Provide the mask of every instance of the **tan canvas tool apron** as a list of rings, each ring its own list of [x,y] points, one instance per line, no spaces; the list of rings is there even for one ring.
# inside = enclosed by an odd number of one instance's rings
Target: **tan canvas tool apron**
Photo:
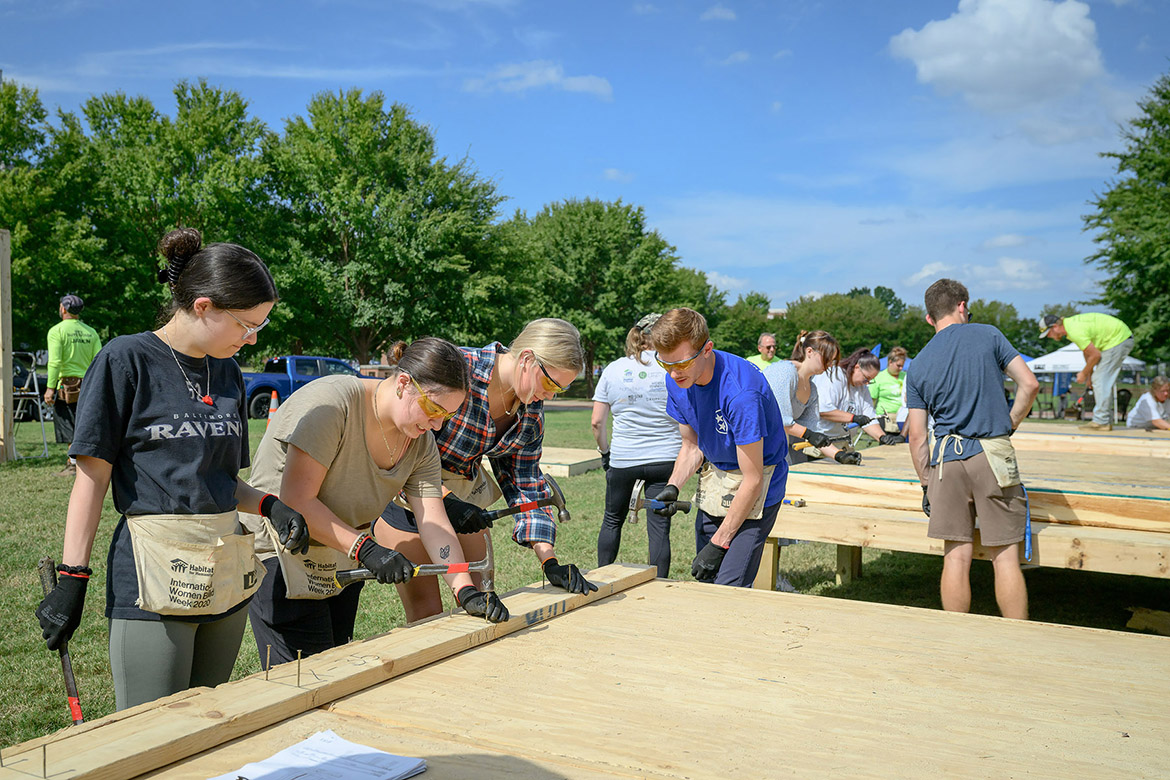
[[[131,537],[139,591],[138,608],[163,615],[213,615],[225,612],[252,595],[258,588],[265,571],[253,552],[254,536],[239,525],[237,511],[215,514],[165,514],[126,516],[127,524]]]
[[[1003,488],[1021,485],[1016,455],[1009,435],[977,439],[981,444],[998,485]],[[958,434],[945,434],[941,440],[937,440],[932,428],[929,435],[929,446],[933,454],[937,441],[941,441],[938,457],[938,477],[940,481],[943,477],[943,457],[948,442],[952,442],[955,454],[962,454],[964,437]]]
[[[290,599],[320,600],[336,595],[342,591],[336,586],[335,573],[339,570],[353,569],[357,566],[344,552],[311,540],[307,553],[296,555],[283,548],[278,533],[269,518],[261,516],[261,520],[275,550],[286,589],[286,597]],[[360,530],[369,527],[370,523],[355,527]]]
[[[700,471],[698,487],[694,499],[699,508],[712,517],[725,517],[744,478],[741,470],[725,471],[717,468],[709,461],[705,461]],[[763,486],[759,496],[746,518],[752,520],[761,519],[772,475],[776,467],[772,465],[764,467],[763,476]]]
[[[76,404],[79,398],[82,378],[78,377],[62,377],[60,381],[60,391],[61,399],[67,404]]]

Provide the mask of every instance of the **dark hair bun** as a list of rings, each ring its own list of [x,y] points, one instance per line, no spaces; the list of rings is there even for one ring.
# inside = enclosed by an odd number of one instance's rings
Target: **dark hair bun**
[[[400,340],[391,345],[391,346],[387,351],[387,357],[392,365],[397,365],[400,361],[408,345],[406,342]]]
[[[199,252],[202,246],[202,237],[200,232],[193,228],[179,228],[168,233],[159,240],[157,251],[167,259],[167,265],[158,272],[158,279],[160,283],[165,283],[173,286],[192,257]]]

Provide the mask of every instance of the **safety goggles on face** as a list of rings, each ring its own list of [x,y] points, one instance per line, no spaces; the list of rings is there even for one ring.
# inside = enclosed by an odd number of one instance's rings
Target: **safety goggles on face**
[[[711,341],[706,341],[695,355],[688,359],[672,362],[665,362],[656,356],[656,361],[661,367],[667,371],[684,371],[690,368],[701,355]]]
[[[568,390],[568,385],[562,387],[555,381],[547,371],[541,362],[537,358],[536,362],[542,373],[541,381],[542,385],[547,392],[558,393],[563,393]]]
[[[230,310],[224,309],[222,310],[229,314],[235,321],[243,327],[245,332],[243,337],[245,340],[251,336],[257,333],[268,325],[270,321],[270,319],[266,317],[262,323],[256,326],[249,326],[233,314],[232,314]]]
[[[426,416],[430,419],[439,419],[448,420],[455,416],[458,410],[454,411],[448,411],[430,399],[417,382],[413,378],[408,376],[412,383],[418,394],[418,403]]]

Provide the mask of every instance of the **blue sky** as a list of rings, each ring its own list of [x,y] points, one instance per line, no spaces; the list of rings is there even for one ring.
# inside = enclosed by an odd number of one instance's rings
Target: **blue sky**
[[[468,158],[507,198],[504,215],[568,198],[619,199],[644,207],[650,224],[677,248],[684,265],[703,270],[731,299],[748,290],[764,291],[778,308],[800,296],[883,284],[915,304],[928,284],[943,274],[966,281],[974,297],[1004,299],[1032,317],[1042,305],[1091,298],[1096,270],[1083,262],[1094,247],[1080,220],[1112,178],[1113,166],[1098,153],[1121,148],[1117,127],[1136,114],[1136,103],[1169,65],[1170,4],[1163,0],[908,0],[897,2],[738,0],[708,2],[621,0],[331,0],[319,2],[119,2],[108,0],[0,0],[0,67],[6,77],[37,88],[47,106],[74,110],[91,94],[118,90],[150,97],[163,112],[172,113],[174,81],[201,78],[243,94],[255,115],[277,130],[319,91],[358,87],[410,106],[415,119],[434,128],[441,154]]]

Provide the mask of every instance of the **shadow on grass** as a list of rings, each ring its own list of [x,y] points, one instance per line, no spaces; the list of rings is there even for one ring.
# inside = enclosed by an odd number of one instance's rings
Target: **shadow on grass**
[[[1131,616],[1129,606],[1163,610],[1170,606],[1170,580],[1050,568],[1025,569],[1031,620],[1122,631]],[[823,565],[800,566],[794,555],[785,560],[791,547],[781,555],[781,568],[800,592],[830,597],[937,609],[941,608],[938,587],[942,569],[942,557],[886,551],[864,551],[862,578],[845,585],[835,584],[835,570]],[[989,561],[973,561],[971,576],[973,614],[999,615],[994,596],[993,568]],[[812,545],[796,545],[797,550]]]

